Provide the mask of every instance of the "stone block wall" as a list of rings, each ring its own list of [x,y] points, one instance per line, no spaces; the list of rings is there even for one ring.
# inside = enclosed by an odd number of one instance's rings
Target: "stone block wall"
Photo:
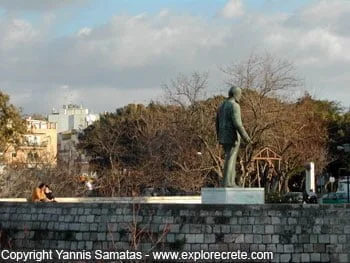
[[[214,205],[192,204],[128,204],[106,203],[74,203],[70,204],[50,203],[0,203],[1,247],[16,250],[27,249],[48,249],[83,250],[92,251],[98,249],[106,251],[134,250],[146,252],[153,251],[221,251],[272,252],[274,257],[273,262],[350,262],[350,205],[280,205],[276,204],[262,205]]]

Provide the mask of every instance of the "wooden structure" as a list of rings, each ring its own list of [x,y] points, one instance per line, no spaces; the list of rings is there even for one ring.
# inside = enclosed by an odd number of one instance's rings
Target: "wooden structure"
[[[276,162],[278,171],[280,170],[282,157],[267,147],[265,147],[254,156],[253,159],[254,160],[256,164],[257,174],[258,186],[261,187],[261,173],[264,174],[266,173],[266,169],[268,169],[267,172],[267,180],[271,181],[273,176],[277,174],[276,167]]]

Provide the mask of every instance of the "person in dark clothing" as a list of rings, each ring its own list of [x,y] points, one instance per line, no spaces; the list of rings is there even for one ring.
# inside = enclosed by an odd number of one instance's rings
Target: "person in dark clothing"
[[[45,192],[46,198],[52,202],[56,202],[56,201],[51,189],[50,189],[48,185],[45,185]]]

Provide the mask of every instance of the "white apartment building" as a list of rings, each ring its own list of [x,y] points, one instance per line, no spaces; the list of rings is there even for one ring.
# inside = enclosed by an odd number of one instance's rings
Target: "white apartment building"
[[[88,109],[78,105],[72,104],[68,104],[70,105],[65,105],[58,111],[54,109],[51,114],[48,115],[49,122],[53,122],[57,124],[57,144],[58,160],[62,161],[66,163],[73,163],[77,161],[85,159],[83,155],[77,150],[78,136],[79,132],[86,128],[90,125],[95,121],[99,119],[99,115],[94,114],[90,114]]]
[[[57,133],[65,132],[75,130],[79,131],[84,129],[93,122],[99,119],[99,115],[94,114],[90,114],[88,109],[78,105],[72,104],[65,105],[58,111],[53,109],[52,113],[48,115],[49,122],[53,122],[57,123]]]

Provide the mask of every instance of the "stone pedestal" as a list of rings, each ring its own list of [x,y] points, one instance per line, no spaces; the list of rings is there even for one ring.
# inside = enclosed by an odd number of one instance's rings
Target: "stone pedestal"
[[[202,204],[264,204],[265,202],[264,192],[264,188],[201,188],[201,196]]]

